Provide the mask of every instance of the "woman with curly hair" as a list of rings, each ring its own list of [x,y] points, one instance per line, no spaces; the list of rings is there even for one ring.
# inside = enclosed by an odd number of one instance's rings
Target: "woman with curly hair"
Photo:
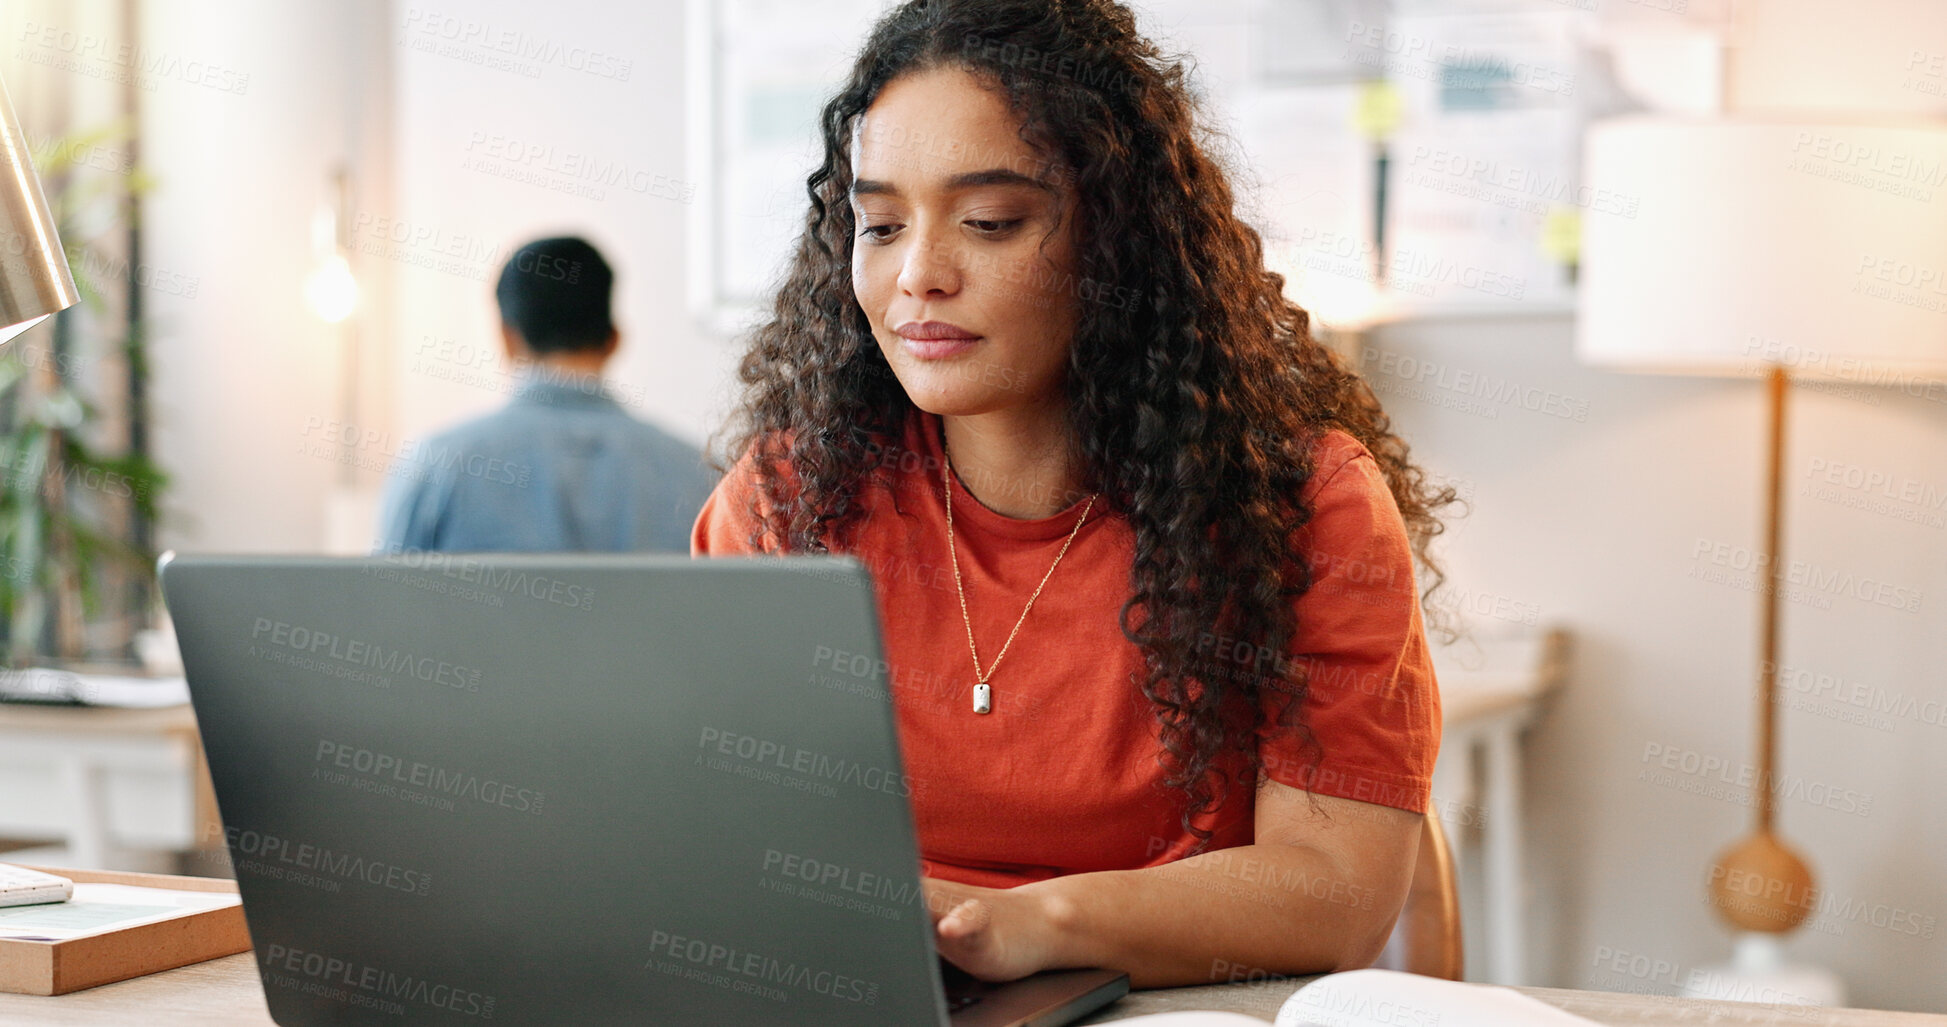
[[[1203,146],[1183,69],[1138,34],[1130,11],[1111,0],[911,0],[883,16],[821,119],[824,161],[808,180],[809,212],[768,321],[757,328],[738,371],[746,390],[725,455],[736,458],[693,529],[695,554],[845,553],[871,572],[938,945],[950,961],[988,981],[1086,965],[1126,970],[1137,987],[1213,982],[1236,968],[1292,974],[1368,965],[1381,949],[1405,898],[1438,742],[1439,714],[1414,568],[1453,493],[1430,488],[1367,386],[1310,336],[1307,314],[1282,296],[1282,277],[1264,268],[1260,237],[1237,217],[1225,175]]]

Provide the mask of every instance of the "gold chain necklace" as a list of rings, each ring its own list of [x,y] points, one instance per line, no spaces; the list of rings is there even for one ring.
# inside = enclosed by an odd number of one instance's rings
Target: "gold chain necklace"
[[[943,480],[950,553],[959,600],[977,680],[973,690],[972,704],[975,714],[990,714],[992,706],[989,680],[1008,650],[1032,606],[1075,538],[1091,509],[1095,494],[1091,494],[1081,516],[1046,574],[1031,596],[993,664],[982,673],[958,564],[953,525],[950,461],[943,442]]]

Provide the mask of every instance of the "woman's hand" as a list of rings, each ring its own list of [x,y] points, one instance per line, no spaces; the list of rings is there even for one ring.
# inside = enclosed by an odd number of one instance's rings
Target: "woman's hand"
[[[992,889],[925,877],[922,882],[939,954],[974,977],[994,982],[1018,979],[1055,966],[1056,929],[1049,905],[1031,884],[1009,889]]]

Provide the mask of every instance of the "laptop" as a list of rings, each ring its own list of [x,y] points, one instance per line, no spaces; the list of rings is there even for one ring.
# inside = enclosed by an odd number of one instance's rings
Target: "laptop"
[[[949,783],[914,780],[903,773],[869,577],[846,556],[694,560],[681,555],[487,556],[412,553],[366,558],[164,556],[161,573],[269,1008],[280,1025],[545,1023],[1054,1025],[1075,1021],[1128,992],[1125,973],[1063,970],[995,986],[976,981],[939,959],[921,886],[910,795]]]

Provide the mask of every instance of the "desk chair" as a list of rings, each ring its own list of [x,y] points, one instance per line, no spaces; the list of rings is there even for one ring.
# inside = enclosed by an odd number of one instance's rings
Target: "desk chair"
[[[1388,943],[1374,966],[1456,981],[1462,980],[1463,952],[1459,902],[1453,858],[1439,817],[1430,813],[1424,817],[1416,863],[1405,903]]]

